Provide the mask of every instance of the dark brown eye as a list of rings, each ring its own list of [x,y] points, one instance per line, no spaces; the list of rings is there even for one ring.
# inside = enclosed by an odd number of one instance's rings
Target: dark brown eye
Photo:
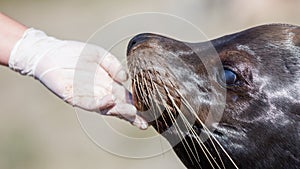
[[[222,82],[228,86],[231,86],[235,84],[237,80],[237,76],[236,73],[229,69],[227,69],[225,68],[223,72],[222,74],[221,72],[221,78]]]

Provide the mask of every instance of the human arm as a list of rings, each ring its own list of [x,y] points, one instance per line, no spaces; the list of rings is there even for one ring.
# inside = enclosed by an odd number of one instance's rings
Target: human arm
[[[10,54],[10,53],[12,49],[16,43],[22,36],[25,30],[28,29],[27,27],[17,22],[6,16],[0,12],[0,64],[3,65],[8,66],[8,62]]]
[[[102,48],[95,45],[87,44],[75,41],[61,40],[48,36],[44,32],[27,27],[11,19],[0,13],[0,63],[24,75],[32,76],[38,80],[60,98],[73,106],[81,108],[90,111],[94,111],[106,115],[110,115],[117,116],[126,120],[138,127],[143,129],[147,128],[147,123],[144,119],[137,115],[137,111],[131,103],[129,96],[129,92],[120,84],[127,80],[127,76],[120,63],[114,56]]]

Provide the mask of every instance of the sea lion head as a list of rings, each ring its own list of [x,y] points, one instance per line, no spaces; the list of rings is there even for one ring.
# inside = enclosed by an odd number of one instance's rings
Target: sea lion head
[[[173,149],[184,164],[189,168],[272,168],[276,167],[283,168],[296,168],[300,166],[300,35],[300,27],[290,25],[274,24],[260,26],[212,40],[208,42],[192,43],[187,43],[156,34],[141,34],[134,37],[129,43],[127,53],[128,66],[132,77],[133,99],[135,105],[143,117],[148,120],[159,133],[166,137],[169,142],[174,145]],[[175,136],[180,140],[178,144],[174,140]]]

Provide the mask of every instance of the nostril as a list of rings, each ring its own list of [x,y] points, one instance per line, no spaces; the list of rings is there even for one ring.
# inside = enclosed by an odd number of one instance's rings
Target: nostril
[[[127,56],[131,50],[136,43],[136,40],[135,42],[132,38],[128,44],[127,49]]]
[[[144,33],[146,34],[140,34],[135,36],[129,41],[127,49],[127,53],[129,53],[129,51],[133,49],[133,47],[146,41],[151,38],[150,34]]]
[[[134,46],[136,43],[136,41],[132,41],[131,46]]]

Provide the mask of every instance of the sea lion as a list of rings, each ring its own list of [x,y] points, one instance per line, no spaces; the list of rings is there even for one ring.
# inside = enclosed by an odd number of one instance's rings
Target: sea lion
[[[171,143],[175,152],[187,168],[290,168],[300,168],[300,27],[286,24],[270,24],[256,27],[209,41],[210,42],[190,43],[183,42],[159,35],[148,33],[137,35],[129,42],[127,52],[127,62],[132,79],[133,99],[135,105],[145,119],[149,120],[151,125]],[[218,109],[209,115],[210,108],[214,106]],[[179,143],[173,142],[179,137]],[[220,60],[221,66],[217,65]],[[214,119],[221,114],[220,118]]]

